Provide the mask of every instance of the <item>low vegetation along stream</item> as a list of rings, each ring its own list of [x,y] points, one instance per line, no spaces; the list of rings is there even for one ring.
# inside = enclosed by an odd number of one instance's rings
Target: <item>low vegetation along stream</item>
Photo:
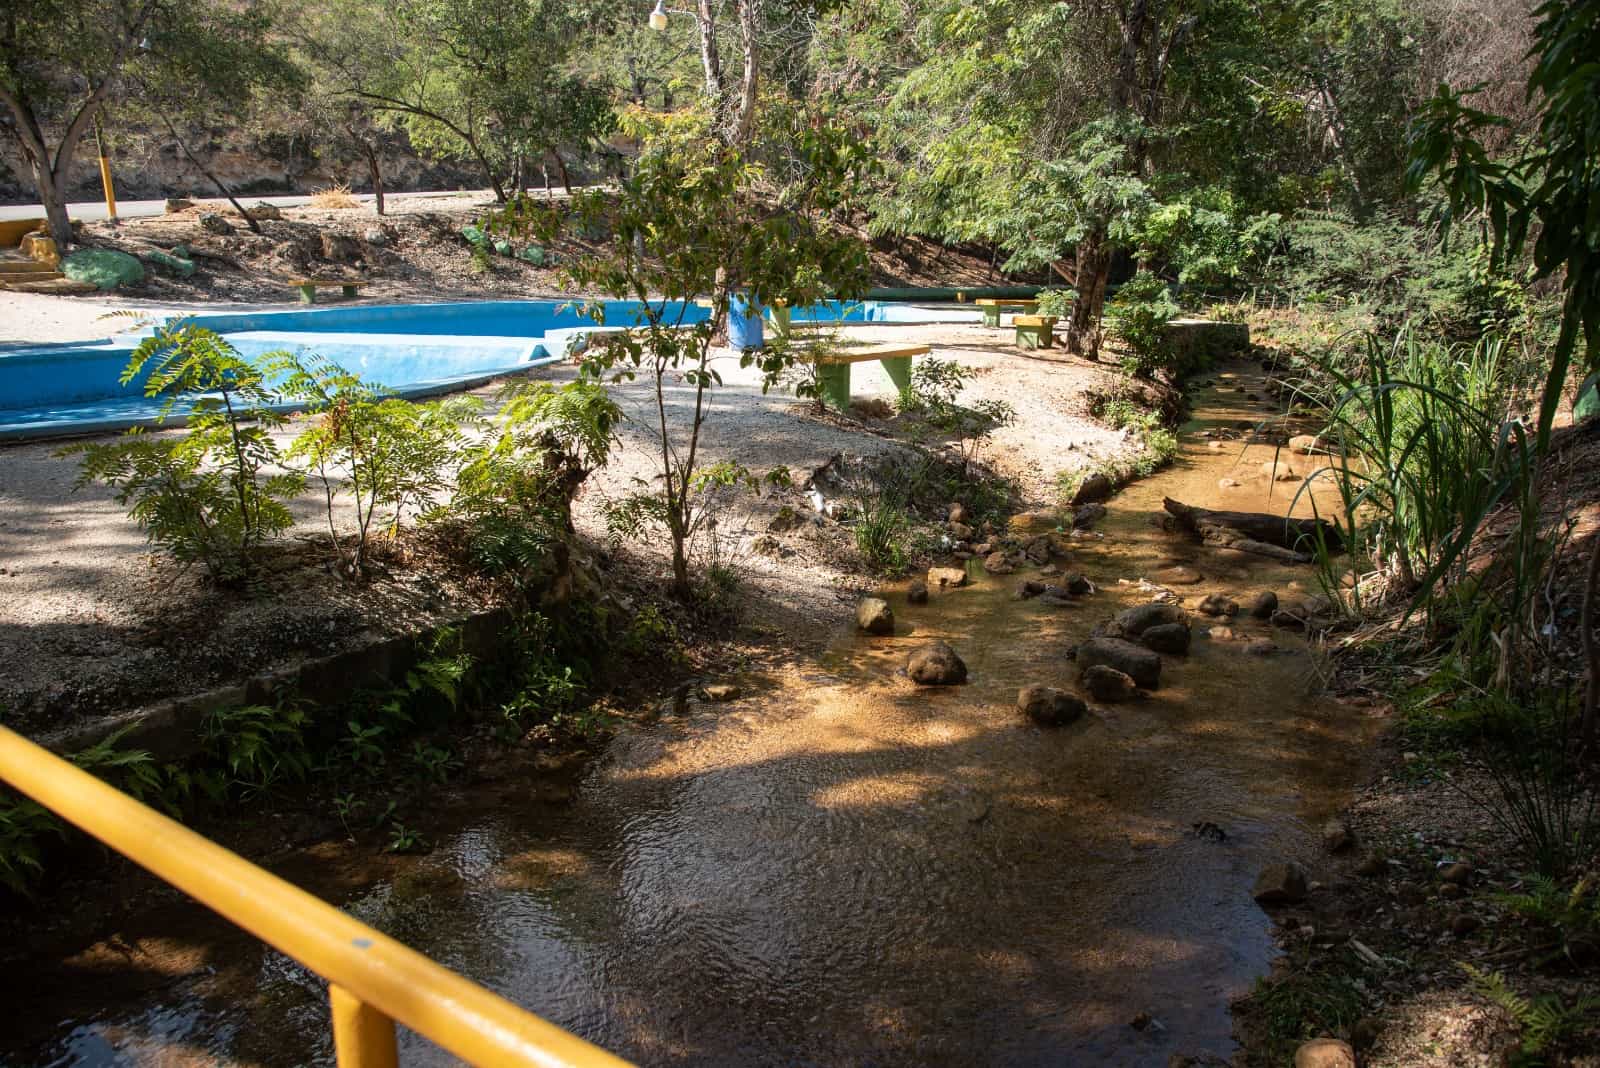
[[[1317,669],[1301,637],[1248,616],[1257,592],[1313,596],[1312,569],[1195,542],[1160,525],[1163,497],[1226,510],[1285,510],[1296,483],[1270,481],[1261,469],[1275,448],[1240,442],[1240,426],[1265,417],[1244,370],[1200,394],[1177,464],[1116,496],[1097,533],[1077,538],[1063,569],[1087,575],[1099,589],[1069,602],[1016,596],[1031,567],[1006,577],[983,575],[917,605],[893,591],[894,637],[842,634],[823,661],[778,675],[741,678],[734,703],[680,702],[617,736],[561,805],[506,791],[438,832],[430,855],[368,863],[312,853],[297,856],[284,873],[458,970],[623,1055],[647,1064],[1167,1064],[1170,1055],[1231,1052],[1229,1002],[1266,971],[1275,951],[1269,917],[1251,896],[1258,872],[1281,859],[1322,867],[1316,827],[1342,807],[1360,775],[1366,714],[1317,695]],[[323,985],[312,975],[183,904],[132,917],[115,932],[45,964],[14,1003],[42,1064],[314,1064],[328,1061]],[[1140,579],[1165,582],[1191,609],[1212,593],[1246,606],[1236,620],[1195,616],[1189,655],[1163,657],[1161,686],[1146,700],[1103,706],[1065,728],[1038,728],[1016,708],[1018,688],[1035,683],[1075,689],[1078,673],[1068,651],[1114,613],[1160,596]],[[936,637],[950,641],[971,669],[967,686],[919,690],[899,670],[910,650]],[[443,1055],[406,1035],[406,1063],[445,1063]]]

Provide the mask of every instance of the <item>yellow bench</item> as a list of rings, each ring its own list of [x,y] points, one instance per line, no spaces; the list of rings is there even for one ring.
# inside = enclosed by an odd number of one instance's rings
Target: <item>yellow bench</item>
[[[367,281],[299,279],[291,279],[286,283],[299,291],[301,303],[314,304],[317,288],[340,287],[345,298],[357,297],[359,287],[366,285]]]
[[[1028,315],[1018,315],[1014,317],[1015,343],[1019,348],[1030,349],[1051,348],[1054,342],[1054,328],[1060,317],[1054,316]]]
[[[981,298],[973,302],[982,310],[984,326],[999,327],[1001,323],[1001,313],[1007,309],[1019,313],[1032,314],[1038,310],[1038,301],[1018,299],[1013,300],[989,298]]]
[[[878,361],[898,390],[903,393],[909,390],[911,383],[912,357],[931,353],[931,346],[925,345],[891,343],[851,347],[841,350],[831,349],[818,353],[802,353],[796,358],[801,362],[814,364],[818,370],[819,395],[823,401],[841,411],[849,409],[851,396],[851,366],[856,363]]]

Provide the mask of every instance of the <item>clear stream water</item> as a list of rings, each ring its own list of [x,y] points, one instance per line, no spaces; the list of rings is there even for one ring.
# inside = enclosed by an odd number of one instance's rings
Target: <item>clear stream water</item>
[[[1083,540],[1067,568],[1086,572],[1102,591],[1066,609],[1013,597],[1024,571],[910,605],[891,593],[900,628],[892,639],[842,632],[821,662],[742,681],[746,696],[731,705],[697,705],[621,734],[585,772],[571,804],[541,805],[525,790],[438,833],[432,854],[390,863],[376,876],[305,854],[285,873],[361,917],[544,1016],[644,1065],[1166,1065],[1170,1053],[1231,1052],[1228,1003],[1267,968],[1274,951],[1268,919],[1248,893],[1261,866],[1286,856],[1317,864],[1317,826],[1346,802],[1369,732],[1361,712],[1315,696],[1312,662],[1298,638],[1251,621],[1235,624],[1238,640],[1197,639],[1188,659],[1166,658],[1162,688],[1141,703],[1113,706],[1060,731],[1035,729],[1014,707],[1017,688],[1032,681],[1071,687],[1077,674],[1065,650],[1121,608],[1151,599],[1137,579],[1179,561],[1205,577],[1180,591],[1191,606],[1207,593],[1314,592],[1311,570],[1197,546],[1155,524],[1163,495],[1215,507],[1283,510],[1292,491],[1260,475],[1271,446],[1209,448],[1201,434],[1269,414],[1244,395],[1259,384],[1243,370],[1200,395],[1178,464],[1118,495],[1098,537]],[[112,933],[39,966],[6,1005],[20,1014],[5,1044],[28,1051],[5,1063],[62,1065],[329,1064],[323,984],[292,963],[185,905],[133,917]],[[938,635],[966,657],[972,681],[958,690],[918,691],[896,672],[909,648]],[[452,1063],[419,1037],[402,1036],[405,1064]],[[1246,654],[1242,638],[1267,635],[1285,648],[1274,657]],[[1204,820],[1226,830],[1221,843],[1191,833]]]

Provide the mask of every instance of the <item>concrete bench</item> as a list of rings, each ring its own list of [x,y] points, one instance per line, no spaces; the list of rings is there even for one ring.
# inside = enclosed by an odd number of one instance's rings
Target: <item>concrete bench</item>
[[[1008,310],[1023,314],[1031,314],[1037,311],[1039,302],[1030,300],[1012,300],[988,298],[980,298],[974,302],[982,311],[984,325],[990,327],[1000,327],[1002,312]]]
[[[1051,348],[1054,343],[1054,328],[1060,317],[1054,316],[1028,315],[1018,315],[1014,317],[1015,343],[1019,348],[1028,349]]]
[[[299,291],[301,304],[315,304],[316,289],[321,288],[339,287],[345,299],[357,297],[359,287],[369,284],[364,281],[300,279],[291,279],[286,284]]]
[[[851,398],[851,366],[857,363],[875,361],[880,363],[897,389],[903,393],[910,388],[913,356],[930,354],[931,346],[910,344],[880,344],[830,350],[813,354],[802,353],[797,360],[817,366],[820,398],[827,404],[841,411],[848,410]]]

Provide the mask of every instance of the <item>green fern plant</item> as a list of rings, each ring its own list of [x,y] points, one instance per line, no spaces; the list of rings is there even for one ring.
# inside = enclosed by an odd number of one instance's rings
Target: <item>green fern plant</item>
[[[1554,878],[1543,875],[1533,875],[1528,878],[1528,888],[1525,892],[1496,895],[1496,900],[1513,912],[1549,932],[1555,940],[1550,950],[1535,961],[1541,967],[1563,959],[1575,963],[1600,948],[1600,897],[1591,878],[1578,879],[1569,889]]]
[[[185,321],[159,328],[135,348],[120,378],[125,386],[142,378],[145,396],[163,398],[158,419],[165,421],[181,401],[192,401],[183,437],[155,439],[134,429],[117,442],[74,444],[60,454],[83,456],[76,488],[97,481],[118,489],[117,498],[152,541],[186,564],[199,562],[216,581],[235,582],[247,576],[251,552],[266,539],[288,528],[294,520],[284,502],[303,490],[304,478],[293,473],[266,474],[282,458],[271,431],[282,424],[285,416],[272,410],[275,398],[262,365],[245,358],[220,335]]]
[[[1517,993],[1501,973],[1482,970],[1463,962],[1460,966],[1467,975],[1473,992],[1499,1007],[1509,1015],[1519,1028],[1519,1048],[1512,1053],[1511,1062],[1515,1068],[1533,1068],[1546,1064],[1545,1051],[1556,1048],[1594,1024],[1596,1015],[1600,1010],[1600,995],[1588,995],[1569,1005],[1557,995],[1549,994],[1530,997]]]

